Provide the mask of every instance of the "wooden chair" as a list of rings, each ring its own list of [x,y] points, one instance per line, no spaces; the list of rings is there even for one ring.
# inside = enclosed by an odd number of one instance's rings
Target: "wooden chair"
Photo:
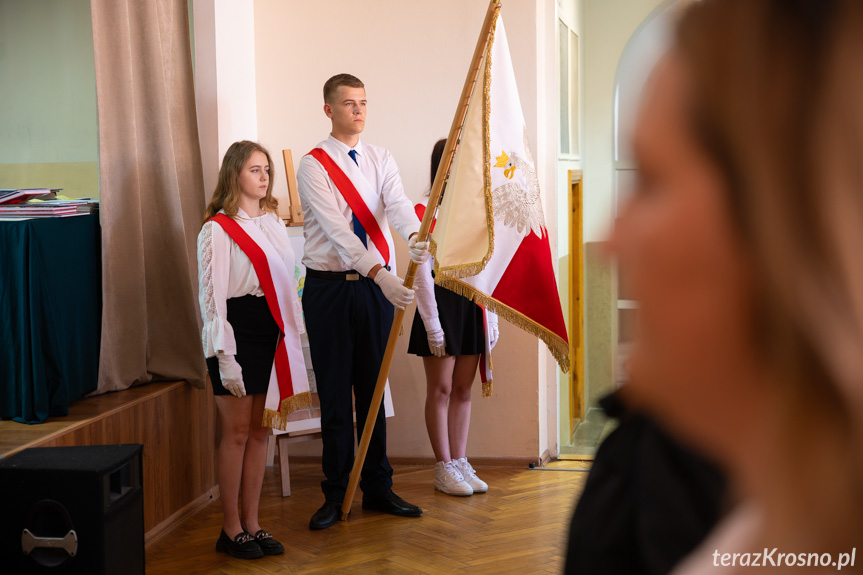
[[[267,467],[274,465],[275,451],[277,446],[279,453],[279,465],[283,498],[291,495],[289,461],[289,444],[321,439],[321,432],[319,427],[313,428],[291,432],[278,432],[271,435],[268,442],[267,461]]]

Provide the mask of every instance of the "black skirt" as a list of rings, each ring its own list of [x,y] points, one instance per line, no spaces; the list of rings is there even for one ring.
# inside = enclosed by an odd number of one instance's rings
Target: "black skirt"
[[[442,287],[435,285],[434,290],[441,325],[445,335],[446,353],[453,356],[472,355],[482,354],[485,350],[485,342],[483,312],[480,306],[466,298]],[[423,357],[432,356],[428,343],[426,330],[418,309],[414,317],[408,348],[408,353]]]
[[[235,357],[242,370],[242,375],[247,395],[267,393],[279,332],[279,328],[270,311],[265,297],[247,295],[242,297],[228,299],[226,303],[227,311],[227,319],[234,331],[237,353]],[[223,387],[219,370],[218,360],[215,356],[206,359],[214,395],[230,395],[229,391]]]

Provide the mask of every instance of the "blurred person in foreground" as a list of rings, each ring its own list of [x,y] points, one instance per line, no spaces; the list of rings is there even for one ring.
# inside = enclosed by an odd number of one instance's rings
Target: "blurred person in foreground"
[[[706,0],[689,7],[679,26],[676,44],[654,72],[634,140],[640,173],[636,193],[621,218],[611,245],[640,305],[638,344],[630,361],[631,381],[623,390],[626,402],[655,415],[669,429],[717,460],[728,472],[739,501],[734,510],[675,572],[683,575],[742,572],[758,566],[796,573],[861,572],[863,545],[863,3],[858,0]]]
[[[571,521],[565,569],[565,575],[597,574],[608,575],[667,575],[705,539],[727,509],[727,483],[721,470],[712,462],[672,436],[649,415],[630,408],[622,399],[624,389],[600,399],[600,405],[608,416],[617,420],[618,425],[600,445]]]

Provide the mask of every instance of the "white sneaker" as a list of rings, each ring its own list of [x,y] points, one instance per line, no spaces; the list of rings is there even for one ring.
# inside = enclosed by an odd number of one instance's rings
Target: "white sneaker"
[[[472,489],[474,493],[485,493],[488,489],[488,484],[478,478],[474,469],[465,457],[454,461],[464,480]]]
[[[473,494],[473,489],[466,481],[453,460],[448,462],[437,462],[435,466],[435,478],[434,485],[435,489],[447,494],[458,496],[469,496]]]

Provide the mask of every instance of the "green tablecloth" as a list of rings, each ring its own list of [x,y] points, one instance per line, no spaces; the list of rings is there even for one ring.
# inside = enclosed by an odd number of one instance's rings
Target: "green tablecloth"
[[[18,221],[0,221],[0,417],[26,423],[41,423],[49,416],[67,415],[70,402],[94,390],[97,384],[101,325],[101,275],[100,232],[98,214],[73,217]]]

